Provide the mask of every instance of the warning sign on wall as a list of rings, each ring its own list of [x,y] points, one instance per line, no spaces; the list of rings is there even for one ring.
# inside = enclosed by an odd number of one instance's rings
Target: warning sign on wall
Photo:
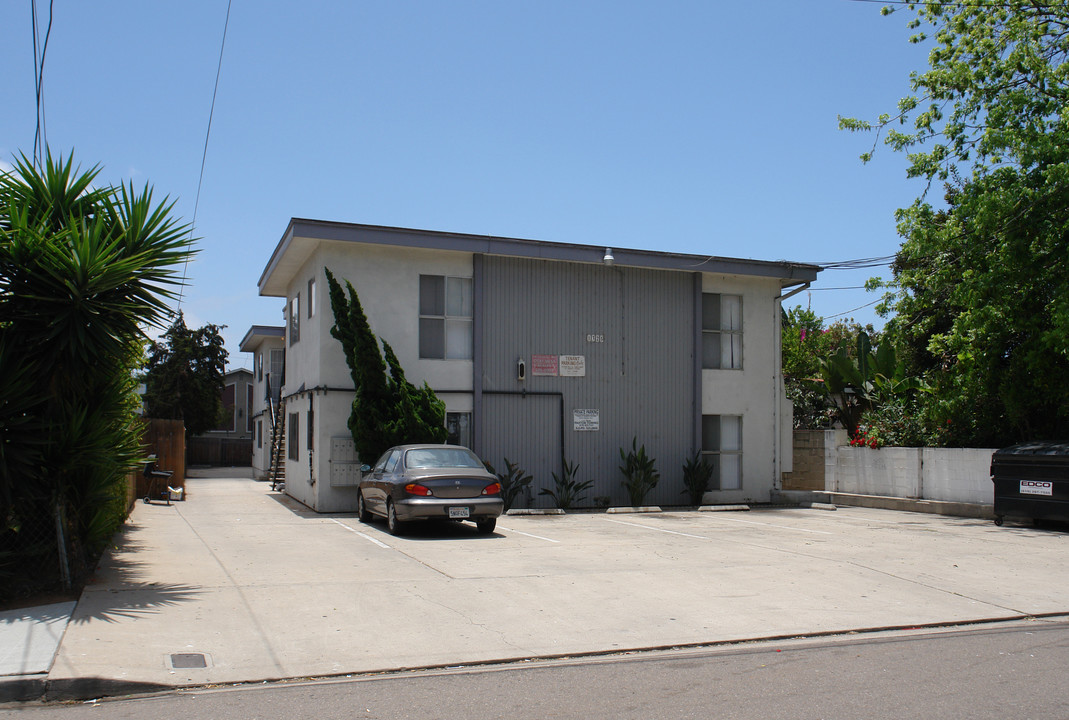
[[[600,409],[573,409],[573,427],[574,431],[600,431]]]
[[[532,355],[532,376],[558,376],[558,355]]]

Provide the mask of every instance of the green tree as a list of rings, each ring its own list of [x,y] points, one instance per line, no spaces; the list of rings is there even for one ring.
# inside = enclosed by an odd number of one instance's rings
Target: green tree
[[[825,327],[823,319],[808,309],[798,306],[781,311],[781,360],[786,395],[794,406],[794,428],[815,429],[829,427],[836,414],[836,407],[821,380],[821,361],[843,348],[848,353],[856,353],[857,337],[863,332],[874,339],[880,335],[869,326],[864,327],[852,320],[839,320]]]
[[[145,401],[145,414],[149,417],[182,420],[189,436],[199,435],[218,426],[225,416],[221,397],[228,354],[220,331],[226,326],[211,324],[192,330],[186,327],[182,313],[178,312],[170,326],[159,341],[152,343],[149,350],[144,379],[146,386]]]
[[[356,392],[348,425],[361,461],[372,465],[393,444],[394,435],[389,425],[394,418],[394,400],[388,384],[385,363],[379,349],[378,342],[371,329],[357,294],[351,283],[346,281],[348,297],[329,269],[325,269],[332,309],[335,319],[330,334],[341,342]]]
[[[348,280],[344,291],[329,269],[325,269],[335,323],[331,330],[332,335],[341,342],[355,387],[356,393],[348,423],[358,453],[363,462],[372,463],[391,446],[408,443],[444,443],[448,437],[445,422],[445,405],[427,384],[418,389],[409,382],[392,348],[384,341],[381,355],[378,340],[372,332],[356,291]]]
[[[144,325],[162,326],[180,280],[177,273],[192,253],[188,229],[172,219],[170,203],[154,204],[150,188],[96,186],[97,166],[84,173],[73,167],[73,157],[55,159],[49,154],[39,170],[23,155],[12,173],[0,174],[0,505],[0,598],[20,594],[54,583],[77,587],[125,516],[126,476],[142,459],[134,371],[143,363]]]
[[[393,397],[395,417],[389,424],[393,444],[418,443],[445,443],[448,437],[448,432],[445,426],[445,403],[439,399],[426,382],[418,389],[406,379],[404,371],[391,346],[383,339],[383,351],[390,373],[389,388]]]
[[[893,291],[882,310],[898,314],[887,324],[914,370],[926,373],[934,391],[923,409],[941,442],[954,445],[1001,445],[1021,440],[1065,438],[1069,429],[1069,285],[1069,83],[1069,4],[979,0],[968,3],[907,3],[914,43],[930,43],[929,71],[912,75],[912,95],[901,100],[896,113],[871,122],[842,117],[842,128],[875,131],[892,149],[909,153],[909,176],[946,185],[945,207],[932,207],[924,192],[911,207],[898,211],[898,230],[905,240],[893,266]]]

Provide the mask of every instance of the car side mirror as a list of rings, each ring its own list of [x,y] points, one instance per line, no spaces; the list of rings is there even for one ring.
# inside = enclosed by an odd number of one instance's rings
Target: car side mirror
[[[370,471],[371,467],[367,464],[361,464],[360,469],[361,473],[366,473]]]

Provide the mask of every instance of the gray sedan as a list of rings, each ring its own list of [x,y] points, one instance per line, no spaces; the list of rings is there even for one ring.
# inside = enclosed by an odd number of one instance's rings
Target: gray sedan
[[[362,466],[363,476],[359,484],[358,515],[361,522],[369,522],[374,514],[386,518],[389,531],[396,535],[402,531],[404,523],[415,520],[441,519],[474,521],[480,533],[490,534],[496,526],[496,520],[503,510],[500,482],[496,476],[487,471],[481,460],[467,447],[449,445],[405,445],[388,449],[373,467]]]

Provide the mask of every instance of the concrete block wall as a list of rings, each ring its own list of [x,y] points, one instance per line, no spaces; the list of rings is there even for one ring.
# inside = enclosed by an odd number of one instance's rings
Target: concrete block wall
[[[783,482],[783,489],[790,490],[823,491],[825,487],[825,430],[794,430],[793,435],[793,472],[784,473]]]

